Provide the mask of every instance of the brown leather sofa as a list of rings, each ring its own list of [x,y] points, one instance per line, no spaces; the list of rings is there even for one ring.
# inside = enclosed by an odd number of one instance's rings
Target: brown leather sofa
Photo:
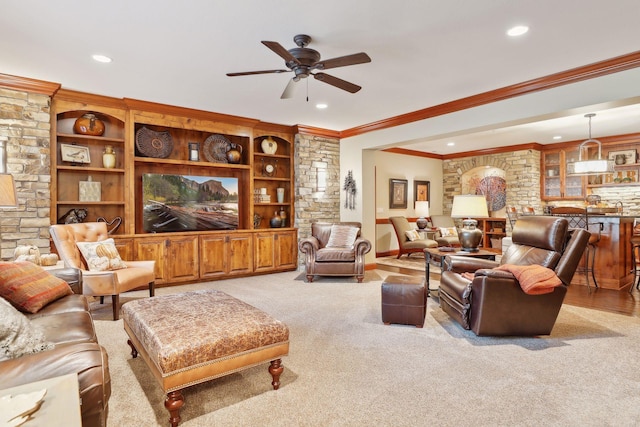
[[[371,242],[361,236],[361,222],[340,222],[336,223],[320,222],[314,222],[311,226],[311,237],[302,239],[299,243],[299,249],[304,256],[305,271],[308,282],[313,282],[314,275],[327,276],[355,276],[358,282],[362,282],[364,276],[365,256],[371,249]],[[354,244],[347,247],[330,247],[329,244],[333,225],[356,227],[358,230]]]
[[[73,373],[77,374],[81,401],[81,414],[83,427],[105,427],[108,413],[108,403],[111,393],[111,386],[106,349],[98,344],[96,334],[87,299],[82,293],[81,271],[77,269],[60,269],[49,271],[70,284],[74,292],[47,305],[34,314],[25,313],[34,325],[42,329],[47,340],[55,344],[53,349],[0,362],[0,380],[1,388],[9,388],[33,382]]]
[[[512,244],[503,255],[500,262],[461,256],[446,256],[439,291],[440,307],[466,329],[471,329],[476,335],[509,336],[549,335],[554,325],[565,295],[588,242],[590,233],[583,229],[570,230],[566,219],[546,216],[531,216],[518,218],[512,234]],[[553,270],[562,283],[551,292],[540,295],[532,295],[525,293],[515,276],[509,271],[494,270],[497,266],[507,264],[519,266],[540,265]],[[474,272],[473,280],[469,280],[457,273]]]

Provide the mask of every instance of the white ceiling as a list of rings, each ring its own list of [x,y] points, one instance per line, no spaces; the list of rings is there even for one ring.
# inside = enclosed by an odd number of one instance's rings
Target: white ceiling
[[[268,122],[343,130],[636,51],[640,37],[640,2],[636,0],[450,0],[325,0],[319,3],[296,0],[187,1],[161,0],[112,0],[105,2],[66,0],[4,0],[0,15],[0,73],[61,83],[64,88],[117,97],[126,97],[259,119]],[[413,143],[405,148],[448,154],[488,146],[513,145],[530,142],[553,143],[552,136],[561,134],[564,140],[586,139],[588,128],[585,112],[597,112],[593,125],[593,137],[640,131],[640,109],[636,106],[613,111],[590,111],[586,105],[584,111],[572,112],[569,117],[463,135],[455,135],[455,147],[442,148],[451,136]],[[304,32],[313,38],[309,47],[318,50],[325,59],[365,51],[372,59],[371,63],[333,69],[327,73],[364,87],[353,95],[313,79],[298,81],[293,99],[279,99],[292,73],[229,77],[225,73],[283,68],[283,60],[259,41],[276,41],[288,49],[294,47],[293,36]],[[530,32],[516,39],[506,37],[505,31],[515,24],[528,24]],[[111,64],[95,63],[90,57],[97,52],[114,58]],[[319,101],[330,105],[325,111],[314,108]],[[640,104],[636,97],[624,103]]]

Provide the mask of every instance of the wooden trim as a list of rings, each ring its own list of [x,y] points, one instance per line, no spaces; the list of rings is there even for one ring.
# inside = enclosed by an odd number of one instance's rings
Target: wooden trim
[[[344,130],[340,132],[340,138],[347,138],[378,130],[394,127],[491,103],[523,95],[606,75],[640,67],[640,50],[632,53],[568,70],[490,91],[478,94],[397,116],[392,117],[375,122]]]
[[[441,155],[413,150],[401,148],[389,148],[381,151],[398,154],[407,155],[418,157],[431,158],[441,160],[443,159],[443,156]]]
[[[252,128],[261,123],[259,120],[224,114],[211,112],[183,107],[175,106],[128,98],[122,98],[129,109],[174,116],[185,117],[192,119],[198,119],[211,121],[222,122],[229,124],[244,126]]]
[[[0,88],[13,89],[11,90],[23,91],[42,94],[52,96],[61,88],[61,84],[28,78],[4,74],[0,74]]]
[[[62,88],[55,95],[56,100],[70,101],[76,103],[81,103],[97,105],[126,110],[126,105],[122,99],[76,91]]]
[[[541,144],[537,143],[525,143],[527,144],[522,144],[502,147],[490,148],[470,151],[451,154],[440,156],[444,160],[473,156],[496,154],[524,150],[533,149],[538,151],[542,151],[542,147],[546,147]]]
[[[295,127],[296,133],[308,135],[326,137],[339,139],[341,136],[341,132],[327,129],[319,128],[303,125],[296,125]]]

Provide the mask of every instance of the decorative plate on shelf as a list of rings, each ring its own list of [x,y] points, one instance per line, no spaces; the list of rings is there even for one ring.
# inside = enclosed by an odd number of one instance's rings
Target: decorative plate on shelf
[[[147,157],[160,158],[165,158],[169,157],[173,149],[173,141],[169,132],[167,131],[160,132],[149,129],[143,126],[136,133],[136,148],[139,153]]]
[[[204,146],[203,151],[205,157],[209,162],[220,163],[228,163],[227,156],[227,152],[231,147],[231,142],[227,138],[222,135],[217,134],[213,134],[207,138],[204,142]]]

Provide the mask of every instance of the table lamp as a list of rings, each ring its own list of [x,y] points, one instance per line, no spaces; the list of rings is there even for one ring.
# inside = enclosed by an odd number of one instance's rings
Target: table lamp
[[[476,227],[478,222],[471,217],[479,218],[488,217],[487,201],[484,195],[454,195],[453,204],[451,214],[451,218],[467,218],[462,221],[464,227],[459,231],[458,235],[463,251],[472,252],[477,252],[483,235],[482,231]]]
[[[415,201],[415,214],[419,217],[416,221],[416,225],[420,230],[424,230],[428,224],[428,220],[426,218],[430,217],[429,206],[429,201]]]

